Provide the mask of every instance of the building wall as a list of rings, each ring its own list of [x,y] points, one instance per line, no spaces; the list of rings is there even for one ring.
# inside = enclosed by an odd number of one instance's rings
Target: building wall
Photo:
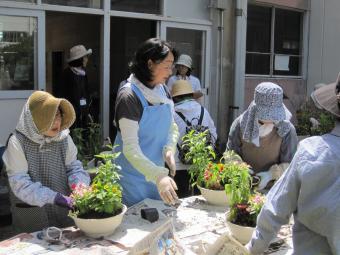
[[[340,36],[340,17],[339,13],[340,9],[340,0],[311,0],[310,24],[309,35],[309,48],[308,71],[307,84],[308,90],[308,94],[313,91],[314,85],[321,83],[329,83],[335,81],[340,70],[340,52],[339,48]]]
[[[0,99],[0,115],[1,121],[0,140],[0,144],[5,144],[7,140],[9,134],[13,132],[19,119],[24,103],[25,105],[26,99]]]
[[[305,81],[300,79],[270,79],[250,78],[246,78],[245,85],[245,107],[247,108],[253,99],[254,91],[255,87],[260,83],[266,81],[275,83],[280,85],[283,89],[285,95],[289,98],[284,100],[284,103],[293,115],[292,121],[295,125],[296,123],[295,111],[301,106],[301,104],[305,101],[306,87]]]
[[[165,14],[166,16],[175,17],[180,17],[188,19],[194,19],[209,20],[210,18],[209,0],[173,0],[169,1],[165,0],[164,2],[165,6]]]

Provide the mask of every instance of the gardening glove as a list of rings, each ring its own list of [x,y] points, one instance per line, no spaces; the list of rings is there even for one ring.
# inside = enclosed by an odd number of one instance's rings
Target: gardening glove
[[[264,172],[257,173],[256,175],[260,177],[261,178],[260,182],[258,186],[258,190],[263,190],[271,180],[278,180],[286,169],[288,168],[289,164],[287,163],[282,163],[280,164],[275,164],[270,167],[268,171]]]
[[[272,175],[271,172],[267,171],[262,171],[264,172],[257,173],[256,176],[260,177],[260,181],[257,187],[258,190],[262,190],[265,189],[268,184],[272,179]]]
[[[165,156],[165,161],[170,171],[170,174],[173,178],[176,174],[176,165],[174,155],[172,151],[171,150],[167,150],[169,151],[166,151]]]
[[[56,197],[55,195],[54,203],[59,206],[66,208],[70,210],[73,209],[73,199],[67,196],[62,195],[61,193],[57,193]]]
[[[176,190],[178,190],[177,186],[173,179],[172,178],[168,176],[160,175],[157,179],[156,183],[158,191],[163,201],[168,204],[175,204],[178,199],[178,197],[175,191]]]

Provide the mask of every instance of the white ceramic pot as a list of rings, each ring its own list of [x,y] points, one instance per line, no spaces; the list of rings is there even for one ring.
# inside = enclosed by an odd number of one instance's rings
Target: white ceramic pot
[[[73,219],[77,227],[87,235],[87,236],[95,238],[103,237],[111,235],[115,230],[121,223],[124,215],[127,210],[127,206],[123,205],[122,212],[119,214],[111,217],[99,219],[85,219],[79,218],[72,216]]]
[[[212,190],[208,189],[198,186],[199,189],[202,195],[207,201],[210,204],[220,206],[228,206],[229,204],[227,196],[225,190]]]
[[[254,227],[241,226],[233,223],[228,220],[229,213],[227,213],[226,216],[226,222],[229,229],[232,234],[238,241],[244,245],[248,243],[251,239],[253,233],[255,229]]]

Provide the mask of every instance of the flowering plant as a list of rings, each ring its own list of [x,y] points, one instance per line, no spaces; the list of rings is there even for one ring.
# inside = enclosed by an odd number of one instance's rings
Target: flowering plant
[[[251,181],[252,179],[249,173],[248,166],[243,168],[240,168],[236,171],[231,172],[230,178],[230,183],[226,184],[225,187],[228,198],[229,196],[230,205],[229,220],[233,223],[244,226],[255,227],[256,223],[257,217],[265,201],[265,197],[261,194],[252,191],[252,185]]]
[[[71,197],[73,200],[74,210],[69,214],[82,218],[103,218],[113,216],[120,213],[122,209],[122,190],[120,184],[118,183],[119,177],[118,170],[121,168],[113,162],[118,157],[120,153],[113,153],[109,152],[104,154],[96,155],[96,157],[101,159],[104,162],[97,168],[97,173],[90,186],[88,186],[81,184],[72,186],[72,192]]]
[[[207,189],[220,190],[224,190],[226,184],[230,183],[233,177],[237,176],[237,172],[244,171],[248,172],[249,166],[243,162],[240,156],[233,151],[226,151],[223,155],[219,162],[216,162],[216,155],[213,147],[206,142],[207,131],[201,132],[195,132],[191,131],[183,137],[183,142],[182,146],[187,146],[189,149],[185,156],[186,160],[193,161],[189,168],[190,180],[193,185],[198,185]]]

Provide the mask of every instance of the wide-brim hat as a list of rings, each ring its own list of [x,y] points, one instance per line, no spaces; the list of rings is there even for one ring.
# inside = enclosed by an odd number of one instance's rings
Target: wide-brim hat
[[[31,113],[34,123],[38,129],[39,133],[43,133],[47,131],[52,127],[58,108],[60,108],[62,115],[61,130],[67,129],[67,128],[71,127],[75,120],[75,112],[73,107],[71,103],[65,99],[61,98],[57,98],[47,92],[41,91],[36,91],[29,97],[28,101],[29,109]]]
[[[172,97],[174,97],[188,94],[192,94],[193,92],[192,86],[191,85],[188,81],[184,80],[176,80],[178,81],[174,82],[171,92]]]
[[[175,64],[176,65],[182,65],[188,67],[190,69],[192,69],[192,60],[190,56],[188,55],[183,54],[181,55],[180,56]]]
[[[88,50],[82,45],[78,45],[74,46],[70,49],[69,58],[67,61],[68,63],[74,60],[76,60],[88,55],[92,54],[92,49],[88,49]]]
[[[316,90],[311,94],[311,97],[318,108],[319,107],[329,112],[333,115],[339,118],[340,118],[340,112],[338,104],[339,104],[340,100],[340,95],[337,90],[337,85],[339,82],[340,72],[336,81],[336,82],[323,86]]]

